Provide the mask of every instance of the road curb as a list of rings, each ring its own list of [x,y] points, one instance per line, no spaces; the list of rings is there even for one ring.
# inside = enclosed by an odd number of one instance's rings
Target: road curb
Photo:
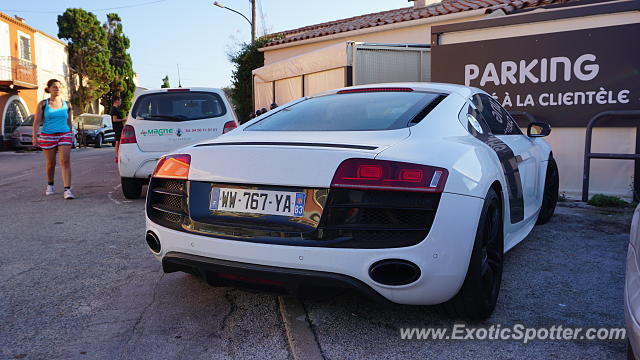
[[[292,356],[294,360],[323,360],[322,352],[312,329],[305,309],[301,302],[295,298],[278,296],[279,307],[283,322],[285,327],[287,338]]]

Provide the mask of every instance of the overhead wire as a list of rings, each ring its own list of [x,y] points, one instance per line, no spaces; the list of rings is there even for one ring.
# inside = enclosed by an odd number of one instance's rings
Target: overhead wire
[[[93,9],[86,10],[89,11],[94,11],[96,12],[101,11],[114,10],[128,8],[137,7],[159,3],[169,1],[167,0],[154,0],[136,4],[125,5],[113,7]],[[28,10],[6,9],[0,9],[0,11],[5,12],[28,13],[60,13],[63,11],[43,10]]]

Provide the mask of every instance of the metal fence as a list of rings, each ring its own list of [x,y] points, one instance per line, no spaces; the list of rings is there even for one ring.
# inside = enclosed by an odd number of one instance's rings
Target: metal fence
[[[417,82],[430,80],[430,50],[428,45],[403,45],[379,44],[381,45],[368,44],[356,44],[355,51],[354,72],[355,74],[354,85],[391,82]]]

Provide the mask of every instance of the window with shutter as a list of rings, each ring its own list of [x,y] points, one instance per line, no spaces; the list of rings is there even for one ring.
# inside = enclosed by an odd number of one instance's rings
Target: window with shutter
[[[20,36],[20,59],[23,60],[31,61],[31,49],[30,38],[25,36]]]

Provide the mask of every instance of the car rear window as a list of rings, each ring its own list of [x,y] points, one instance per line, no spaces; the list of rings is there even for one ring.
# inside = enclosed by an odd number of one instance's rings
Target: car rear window
[[[137,100],[132,110],[132,117],[141,120],[166,121],[185,121],[219,117],[225,115],[227,111],[222,99],[218,94],[209,92],[186,91],[182,92],[167,92],[153,93],[140,96]]]
[[[408,127],[416,123],[426,116],[428,112],[444,98],[443,94],[427,92],[363,92],[336,94],[311,98],[293,104],[249,126],[244,130],[253,131],[352,131],[385,130]]]
[[[78,124],[87,125],[100,126],[102,123],[102,117],[100,116],[83,116],[81,115],[76,118]]]

